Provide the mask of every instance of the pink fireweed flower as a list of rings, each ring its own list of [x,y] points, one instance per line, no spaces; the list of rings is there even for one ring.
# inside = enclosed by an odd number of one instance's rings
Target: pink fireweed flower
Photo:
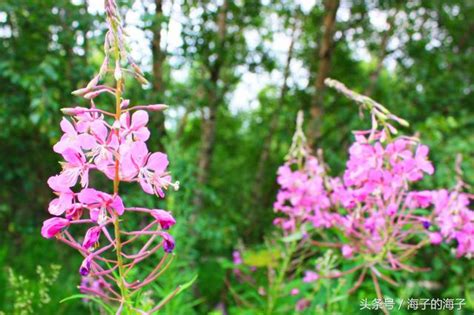
[[[72,206],[74,195],[73,191],[69,187],[65,176],[60,175],[56,175],[48,178],[48,184],[51,189],[53,189],[54,193],[58,195],[58,198],[53,199],[49,204],[48,210],[50,214],[55,215],[61,215]]]
[[[82,246],[87,249],[88,249],[94,246],[98,241],[100,237],[101,231],[101,227],[97,226],[96,226],[89,228],[86,232]]]
[[[138,181],[145,192],[149,194],[155,194],[163,198],[165,194],[163,190],[170,186],[174,187],[174,189],[178,189],[179,185],[179,182],[171,183],[171,177],[166,170],[169,163],[166,154],[159,152],[150,154],[146,146],[143,142],[135,142],[130,149],[128,157],[124,162],[124,167],[131,169],[136,169],[138,172]]]
[[[61,122],[61,128],[64,134],[58,143],[55,144],[53,148],[54,151],[61,154],[64,150],[69,149],[74,149],[78,151],[82,148],[86,149],[90,149],[94,144],[94,137],[86,133],[78,133],[73,124],[65,118]]]
[[[62,152],[62,156],[63,156],[66,162],[61,163],[63,170],[60,175],[64,177],[64,183],[69,187],[75,186],[77,182],[79,177],[81,178],[80,183],[82,187],[87,187],[89,178],[89,171],[92,167],[87,161],[82,151],[77,151],[73,149],[67,148]]]
[[[42,236],[46,238],[51,238],[55,236],[62,231],[62,230],[70,225],[70,221],[66,219],[58,217],[53,217],[43,222],[43,228],[42,226],[41,232]]]
[[[121,130],[120,134],[124,139],[128,139],[134,141],[138,140],[141,141],[145,141],[149,139],[150,133],[146,126],[148,122],[149,118],[148,113],[143,110],[139,110],[130,115],[130,112],[126,112],[120,116],[120,124]]]
[[[162,229],[167,230],[176,223],[175,219],[173,217],[170,212],[159,209],[151,211],[151,215],[157,220],[162,228]]]
[[[316,272],[312,271],[305,271],[305,276],[304,274],[303,282],[309,283],[312,282],[317,281],[319,279],[319,275]]]
[[[119,190],[120,182],[139,182],[145,192],[163,197],[168,186],[178,187],[178,183],[171,183],[171,175],[167,172],[168,158],[163,152],[149,153],[145,143],[150,135],[147,125],[149,119],[146,110],[159,111],[168,107],[162,104],[142,105],[128,108],[129,100],[125,99],[125,72],[131,71],[141,84],[145,81],[143,74],[129,55],[124,42],[124,33],[118,8],[114,0],[106,0],[105,4],[108,26],[104,46],[105,57],[99,71],[85,88],[80,88],[72,93],[88,100],[90,107],[69,107],[63,109],[63,113],[71,118],[61,120],[62,137],[52,148],[64,158],[61,174],[49,178],[48,184],[57,197],[49,203],[48,212],[59,216],[44,221],[41,233],[46,238],[57,236],[58,240],[86,255],[79,269],[80,274],[89,278],[84,278],[79,290],[87,294],[101,299],[112,307],[117,306],[116,313],[127,312],[146,313],[131,307],[130,297],[163,273],[171,261],[175,242],[171,235],[162,231],[171,228],[176,222],[171,213],[163,210],[133,207],[126,213],[146,215],[149,222],[141,230],[127,231],[123,223],[125,208]],[[109,194],[89,187],[89,171],[98,171],[113,181],[113,193]],[[165,252],[150,273],[129,272],[148,257],[156,258],[161,247]],[[119,107],[113,112],[97,108],[93,99],[102,94],[106,97],[114,96]],[[87,230],[82,240],[74,234],[81,225],[87,225]],[[115,75],[115,87],[105,85],[111,81],[106,78],[111,72]],[[153,314],[162,304],[146,311]],[[89,218],[82,218],[84,210],[89,210]],[[113,224],[113,230],[108,226]]]
[[[322,175],[324,171],[315,157],[309,156],[304,163],[303,169],[292,171],[295,161],[289,161],[279,168],[277,180],[281,188],[277,195],[277,199],[274,205],[275,212],[281,212],[288,217],[278,218],[273,222],[286,230],[290,231],[295,229],[297,225],[308,221],[312,222],[314,226],[318,227],[322,226],[329,227],[334,223],[334,218],[332,214],[326,211],[330,205],[329,197],[325,189]]]
[[[99,223],[103,223],[106,219],[107,215],[107,211],[112,215],[116,213],[121,216],[124,212],[124,205],[121,198],[117,195],[113,196],[103,192],[101,192],[91,188],[86,188],[81,191],[78,195],[78,200],[87,207],[90,211],[90,215],[91,219]]]
[[[343,245],[341,250],[342,252],[343,257],[348,258],[352,257],[353,255],[353,248],[351,246],[347,245]]]

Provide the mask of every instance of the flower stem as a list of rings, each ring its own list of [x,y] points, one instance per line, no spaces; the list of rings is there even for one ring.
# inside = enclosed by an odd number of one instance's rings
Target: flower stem
[[[118,214],[115,213],[113,218],[116,249],[117,262],[119,274],[118,284],[122,299],[122,305],[124,306],[124,310],[126,311],[127,305],[128,291],[125,285],[124,264],[123,265],[122,248],[120,222]],[[120,121],[123,79],[119,78],[116,82],[115,101],[115,117],[116,121]],[[117,32],[117,27],[112,19],[111,21],[114,37],[114,53],[116,62],[116,66],[120,66],[120,53]],[[120,168],[120,162],[118,158],[116,158],[115,165],[115,174],[113,182],[113,191],[114,195],[119,193],[120,176],[119,172]],[[116,127],[115,132],[118,139],[119,137],[119,127]]]

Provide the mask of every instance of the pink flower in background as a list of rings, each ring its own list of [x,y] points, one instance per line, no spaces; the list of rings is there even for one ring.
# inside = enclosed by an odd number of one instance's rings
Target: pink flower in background
[[[305,276],[304,274],[303,282],[309,283],[312,282],[317,281],[319,279],[319,275],[316,272],[312,271],[305,271]]]
[[[70,221],[66,219],[58,217],[53,217],[43,222],[43,225],[41,231],[42,236],[46,238],[51,238],[55,236],[62,231],[62,230],[70,225]]]
[[[432,232],[434,233],[428,233],[428,234],[431,244],[436,245],[442,244],[441,243],[443,239],[441,234],[437,232]]]
[[[347,245],[343,245],[341,250],[342,252],[343,257],[348,258],[352,257],[353,255],[353,250],[351,246]]]

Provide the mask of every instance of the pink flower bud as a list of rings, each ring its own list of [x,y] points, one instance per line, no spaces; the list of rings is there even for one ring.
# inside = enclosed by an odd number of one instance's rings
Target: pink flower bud
[[[82,96],[87,99],[93,99],[100,95],[101,94],[108,91],[106,90],[108,89],[100,89],[95,91],[87,93],[86,94]]]
[[[99,226],[95,226],[87,230],[83,243],[83,247],[87,249],[88,249],[96,244],[100,236],[101,232],[101,228]]]
[[[124,101],[123,99],[120,106],[122,110],[123,109],[124,109],[128,107],[130,102],[130,100],[128,99],[124,99]]]
[[[173,217],[169,212],[163,210],[157,209],[159,210],[152,210],[151,215],[158,221],[162,228],[162,229],[167,230],[176,223],[175,219]]]
[[[171,253],[173,250],[175,246],[175,242],[172,236],[169,234],[165,232],[164,231],[161,235],[163,239],[163,248],[166,253]]]
[[[80,267],[79,271],[82,276],[86,276],[90,273],[91,257],[92,256],[87,256],[83,261]]]
[[[122,71],[121,69],[119,60],[116,61],[116,62],[114,74],[114,78],[118,81],[122,79]]]
[[[167,105],[163,104],[155,104],[151,105],[143,106],[144,111],[145,110],[152,111],[162,111],[167,109],[168,107]]]
[[[70,225],[70,221],[66,219],[57,217],[53,217],[43,222],[43,224],[41,232],[42,236],[46,238],[51,238],[58,234],[60,232],[66,227]]]
[[[90,81],[86,87],[88,89],[92,89],[98,84],[100,76],[98,75],[96,76]]]
[[[343,245],[341,251],[342,249],[342,253],[343,257],[348,258],[352,257],[353,253],[353,250],[351,246],[347,245]]]
[[[294,296],[295,295],[299,294],[299,292],[300,292],[298,288],[293,288],[290,292],[290,294]]]
[[[76,90],[72,92],[73,95],[78,96],[82,96],[91,90],[87,88],[82,88],[77,90]]]
[[[319,279],[319,275],[316,272],[312,271],[307,271],[306,270],[305,275],[303,279],[303,282],[308,283],[313,282]]]
[[[442,241],[442,237],[440,233],[436,232],[433,232],[428,234],[431,244],[435,245],[439,245]]]
[[[88,109],[83,107],[75,107],[73,108],[69,107],[65,107],[67,108],[62,108],[61,111],[62,111],[64,115],[78,115],[83,114],[88,111]]]

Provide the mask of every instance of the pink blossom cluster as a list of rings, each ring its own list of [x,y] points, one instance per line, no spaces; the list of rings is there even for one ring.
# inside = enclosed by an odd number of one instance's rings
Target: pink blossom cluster
[[[450,192],[444,189],[441,190],[422,192],[424,196],[419,205],[421,207],[425,206],[430,202],[434,208],[434,224],[439,227],[437,232],[433,232],[429,233],[430,239],[432,244],[438,244],[444,241],[456,240],[457,244],[457,257],[463,256],[474,257],[474,212],[469,207],[471,196],[465,193],[454,191]]]
[[[277,181],[280,187],[274,207],[275,211],[285,214],[285,217],[279,217],[274,220],[274,224],[281,226],[286,231],[293,232],[303,223],[308,221],[313,223],[317,227],[331,227],[334,223],[334,219],[333,214],[328,211],[330,204],[329,196],[324,186],[324,170],[316,158],[312,156],[308,156],[301,168],[302,169],[298,169],[298,162],[294,160],[290,160],[278,169],[278,174]]]
[[[380,264],[393,270],[403,269],[413,271],[417,269],[403,262],[421,247],[429,243],[436,244],[453,240],[457,241],[457,256],[471,257],[474,253],[474,212],[469,207],[469,195],[455,190],[450,192],[446,190],[422,191],[412,190],[411,185],[434,173],[434,167],[428,159],[428,147],[411,138],[399,137],[387,142],[383,133],[371,131],[355,132],[355,142],[349,147],[349,157],[342,177],[329,177],[317,158],[308,153],[298,161],[290,160],[279,168],[277,181],[280,187],[274,207],[276,211],[285,214],[273,222],[288,232],[305,231],[307,223],[320,231],[327,229],[330,235],[339,235],[337,242],[313,241],[313,245],[339,247],[344,258],[363,262],[350,272],[365,268],[375,269],[375,264]],[[304,282],[316,281],[320,277],[315,271],[307,271]],[[325,277],[337,277],[344,274],[336,272]]]
[[[416,191],[409,189],[412,184],[421,180],[425,174],[432,175],[435,170],[428,158],[428,147],[408,138],[400,137],[387,144],[382,143],[379,139],[370,142],[365,135],[370,132],[356,132],[356,141],[349,147],[349,158],[342,178],[327,176],[315,157],[308,155],[300,169],[291,160],[279,168],[277,181],[280,186],[274,208],[286,216],[275,219],[275,224],[292,231],[299,226],[294,222],[309,222],[316,228],[324,229],[335,228],[345,235],[345,242],[337,245],[341,250],[344,257],[351,258],[357,253],[363,256],[376,256],[382,253],[394,269],[407,267],[400,260],[407,251],[419,245],[411,242],[415,235],[428,235],[432,243],[438,244],[443,240],[456,240],[458,245],[458,256],[473,254],[474,212],[468,208],[469,204],[469,195],[453,191],[442,190],[436,191]],[[434,206],[434,211],[429,211],[429,206]]]
[[[107,274],[96,261],[110,261],[100,256],[107,250],[112,249],[117,245],[109,230],[115,216],[122,216],[126,211],[146,213],[152,221],[147,227],[140,231],[127,232],[131,235],[152,235],[160,237],[162,241],[158,247],[162,247],[168,254],[174,249],[174,239],[165,231],[175,224],[175,220],[169,212],[160,209],[126,208],[119,194],[111,194],[89,187],[89,171],[98,171],[113,180],[117,170],[121,182],[138,182],[145,193],[164,197],[164,191],[171,186],[177,188],[177,183],[172,183],[170,175],[167,171],[168,161],[166,154],[160,152],[150,153],[145,142],[149,137],[149,131],[147,127],[148,113],[142,109],[132,113],[125,111],[118,120],[110,124],[104,118],[103,114],[92,109],[74,108],[78,114],[72,116],[72,122],[65,118],[61,122],[61,128],[64,133],[58,143],[54,145],[54,151],[62,155],[65,162],[61,162],[62,170],[60,174],[49,178],[48,184],[57,196],[50,202],[48,210],[54,217],[44,221],[42,235],[47,238],[55,237],[79,250],[86,257],[80,269],[82,275],[89,275],[92,269],[93,273],[103,275]],[[88,226],[82,241],[78,242],[68,231],[69,226],[83,224]],[[131,266],[157,250],[147,250],[149,243],[136,254],[127,256],[133,257]],[[101,237],[110,243],[100,248],[98,245]]]
[[[135,78],[142,82],[141,72],[128,55],[123,44],[123,33],[117,7],[113,0],[106,0],[105,5],[109,26],[105,44],[105,58],[99,73],[87,86],[72,93],[90,101],[90,107],[70,107],[62,110],[70,119],[64,117],[60,124],[63,135],[52,149],[65,160],[61,162],[62,172],[49,178],[48,184],[56,196],[49,204],[48,211],[53,217],[44,222],[41,233],[44,238],[55,238],[79,251],[85,257],[78,271],[86,278],[80,288],[83,292],[98,296],[107,301],[116,301],[121,304],[117,315],[127,302],[127,292],[135,292],[156,279],[168,265],[163,265],[175,246],[174,238],[166,232],[176,222],[170,212],[160,209],[126,206],[119,193],[119,182],[137,182],[145,193],[164,198],[166,190],[170,187],[178,190],[178,183],[173,181],[167,169],[169,162],[166,154],[159,152],[149,152],[146,142],[150,136],[148,111],[162,111],[168,107],[162,104],[129,106],[130,101],[121,96],[125,87],[123,73],[134,73]],[[138,263],[153,255],[162,248],[164,253],[156,266],[144,279],[127,282],[127,276]],[[148,222],[141,230],[127,231],[119,223],[126,220],[124,215],[132,213],[145,215]],[[90,172],[96,172],[113,181],[113,190],[106,192],[90,187]],[[97,108],[94,99],[101,94],[114,95],[114,113]],[[113,72],[117,84],[113,87],[98,84],[109,72]],[[115,67],[110,69],[111,52],[115,52]],[[126,59],[133,70],[123,69],[122,64]]]

